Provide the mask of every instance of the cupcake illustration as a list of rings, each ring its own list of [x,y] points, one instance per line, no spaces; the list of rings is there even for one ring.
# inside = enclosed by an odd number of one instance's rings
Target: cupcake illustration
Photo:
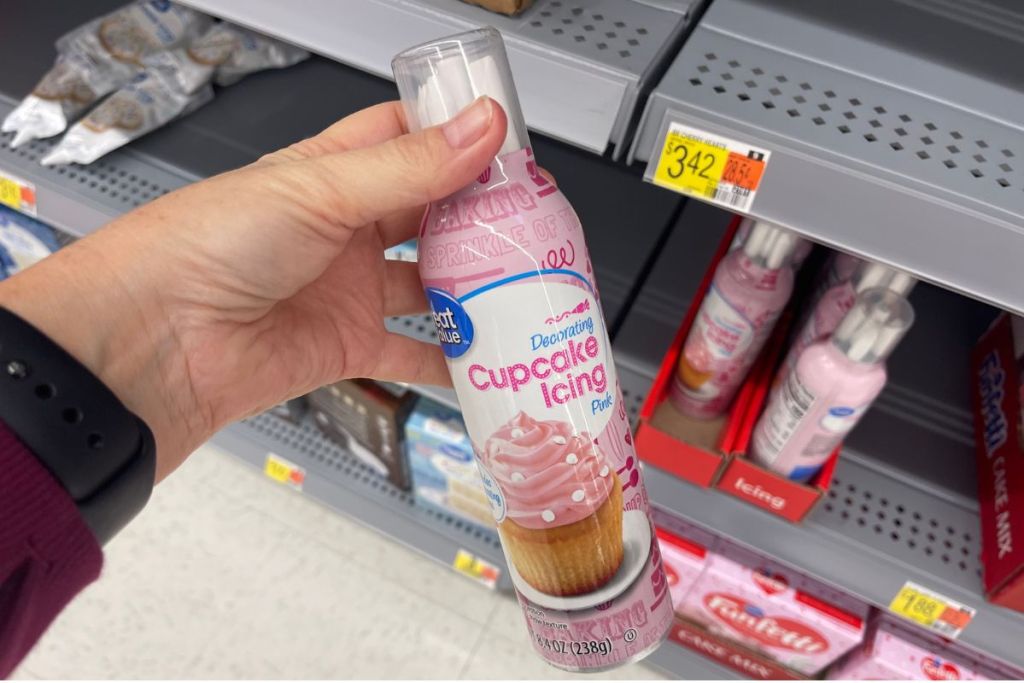
[[[482,450],[482,461],[500,488],[505,500],[505,517],[498,526],[506,552],[520,577],[537,590],[548,595],[565,597],[585,594],[601,588],[614,577],[623,560],[623,516],[621,483],[603,453],[586,432],[576,434],[570,424],[556,420],[538,421],[521,411],[486,441]]]

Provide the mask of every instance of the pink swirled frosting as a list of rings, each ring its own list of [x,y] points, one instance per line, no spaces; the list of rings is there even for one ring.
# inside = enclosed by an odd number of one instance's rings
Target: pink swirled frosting
[[[536,529],[556,527],[574,523],[592,514],[606,501],[613,486],[614,475],[603,454],[587,433],[575,433],[570,423],[554,420],[540,421],[520,412],[486,440],[481,459],[500,487],[505,499],[507,516],[523,527]]]

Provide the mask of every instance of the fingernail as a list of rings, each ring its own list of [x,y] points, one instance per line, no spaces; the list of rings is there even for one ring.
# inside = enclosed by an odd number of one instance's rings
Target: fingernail
[[[492,119],[492,102],[487,96],[482,96],[458,113],[454,118],[443,124],[442,131],[447,141],[453,148],[460,149],[468,147],[479,140],[488,128]]]

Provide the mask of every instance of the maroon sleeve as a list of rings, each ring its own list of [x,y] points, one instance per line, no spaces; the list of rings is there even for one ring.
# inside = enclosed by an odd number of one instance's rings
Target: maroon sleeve
[[[0,421],[0,678],[6,678],[29,651],[56,616],[79,591],[98,577],[102,566],[102,551],[67,492],[9,429]]]

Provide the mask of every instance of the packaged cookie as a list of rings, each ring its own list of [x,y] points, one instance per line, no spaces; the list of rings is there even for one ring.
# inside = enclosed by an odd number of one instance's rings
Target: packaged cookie
[[[200,13],[164,0],[139,0],[73,30],[59,39],[56,44],[58,55],[54,66],[40,81],[34,90],[6,118],[0,128],[3,132],[16,132],[10,145],[18,147],[34,139],[49,137],[58,134],[99,99],[132,80],[143,69],[142,60],[156,51],[172,49],[191,42],[211,25],[212,19]]]
[[[70,129],[58,145],[42,158],[41,163],[46,166],[74,163],[87,164],[170,121],[176,117],[201,106],[213,98],[212,87],[207,84],[192,93],[181,92],[169,76],[158,71],[141,72],[133,81],[110,96]]]

